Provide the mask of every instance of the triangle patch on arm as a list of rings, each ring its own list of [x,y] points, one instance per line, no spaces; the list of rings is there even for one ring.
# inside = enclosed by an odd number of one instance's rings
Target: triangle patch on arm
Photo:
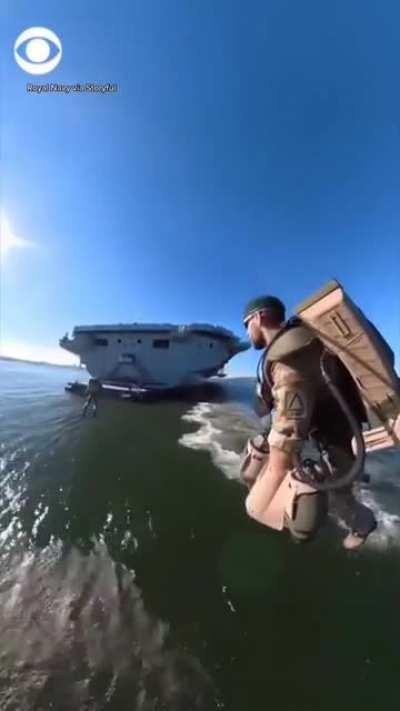
[[[303,419],[306,415],[306,402],[303,394],[299,391],[291,391],[286,393],[285,402],[285,414],[291,419]]]

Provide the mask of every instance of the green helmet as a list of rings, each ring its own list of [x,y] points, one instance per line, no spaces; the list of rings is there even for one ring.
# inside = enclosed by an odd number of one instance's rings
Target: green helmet
[[[268,295],[264,295],[251,300],[247,304],[244,310],[243,317],[243,322],[245,323],[254,315],[258,312],[261,311],[267,310],[281,322],[285,319],[285,305],[276,297]]]

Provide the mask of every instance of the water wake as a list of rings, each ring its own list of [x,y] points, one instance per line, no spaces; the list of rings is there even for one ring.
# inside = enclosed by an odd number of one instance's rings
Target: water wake
[[[0,687],[0,706],[2,710],[55,708],[62,709],[133,709],[140,711],[163,709],[208,711],[217,707],[211,681],[197,659],[187,653],[170,647],[168,625],[147,612],[133,572],[112,561],[104,544],[97,542],[91,554],[84,556],[76,549],[65,550],[60,542],[53,541],[45,550],[10,556],[8,561],[3,561],[0,583],[0,651],[2,667]]]
[[[260,420],[238,405],[230,404],[217,404],[204,402],[198,404],[186,413],[182,419],[187,422],[199,425],[196,431],[183,434],[179,441],[182,446],[209,451],[213,463],[227,478],[239,480],[239,473],[242,450],[247,438],[260,433]],[[370,485],[359,489],[357,496],[374,511],[379,524],[377,531],[369,538],[368,545],[378,548],[400,543],[400,451],[392,449],[367,455],[365,470],[371,479]]]
[[[258,434],[260,430],[260,419],[235,404],[218,404],[203,402],[198,404],[181,417],[186,422],[195,423],[200,425],[196,431],[184,434],[179,440],[180,444],[189,448],[206,450],[210,452],[213,463],[230,479],[239,479],[240,456],[247,438]]]

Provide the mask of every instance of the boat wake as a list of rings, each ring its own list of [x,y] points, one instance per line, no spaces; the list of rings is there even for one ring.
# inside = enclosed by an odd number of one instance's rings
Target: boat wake
[[[83,555],[74,547],[66,553],[61,543],[52,541],[47,548],[3,558],[0,579],[0,650],[2,665],[0,688],[0,707],[4,711],[46,708],[69,709],[98,709],[115,708],[142,711],[158,708],[172,708],[178,711],[214,709],[221,706],[214,697],[212,682],[198,660],[185,651],[176,649],[169,643],[169,626],[147,612],[133,572],[110,559],[106,544],[97,542],[89,555]]]
[[[260,419],[238,404],[220,404],[201,402],[187,412],[182,419],[186,422],[197,424],[199,428],[193,432],[183,434],[179,441],[182,446],[209,451],[213,463],[227,478],[239,480],[241,453],[248,438],[260,432]],[[368,546],[380,548],[400,543],[400,451],[392,449],[368,454],[366,460],[365,471],[370,477],[369,487],[363,486],[357,491],[357,497],[374,511],[378,524],[378,529],[368,540]],[[337,524],[342,525],[338,519]]]
[[[238,405],[200,402],[181,417],[186,422],[195,423],[200,426],[196,431],[182,435],[179,441],[181,445],[198,450],[202,449],[210,452],[213,463],[229,478],[239,480],[240,456],[248,437],[258,434],[260,429],[260,420],[256,417]]]

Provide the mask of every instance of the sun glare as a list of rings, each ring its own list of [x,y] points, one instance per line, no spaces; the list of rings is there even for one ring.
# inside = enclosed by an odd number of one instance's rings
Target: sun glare
[[[15,235],[12,231],[9,225],[8,221],[5,217],[1,217],[0,224],[0,255],[2,259],[7,255],[9,251],[15,248],[21,248],[33,246],[33,243],[29,241]]]

